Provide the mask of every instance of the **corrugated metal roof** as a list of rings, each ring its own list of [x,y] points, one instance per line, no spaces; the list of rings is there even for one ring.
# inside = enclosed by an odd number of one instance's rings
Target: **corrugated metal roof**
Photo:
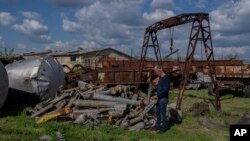
[[[89,48],[85,49],[80,49],[72,51],[63,51],[53,52],[53,54],[51,50],[43,52],[32,52],[23,54],[23,56],[56,56],[54,57],[59,56],[71,56],[80,55],[88,57],[91,56],[107,56],[112,52],[114,52],[120,55],[125,56],[132,59],[134,57],[129,56],[128,54],[124,53],[112,48]]]
[[[67,52],[53,53],[49,55],[54,56],[71,56],[75,55],[90,56],[107,56],[112,52],[116,52],[118,54],[125,56],[129,58],[133,58],[132,57],[124,53],[119,51],[112,48],[97,48],[99,49],[87,50],[88,49],[79,50],[72,52]]]

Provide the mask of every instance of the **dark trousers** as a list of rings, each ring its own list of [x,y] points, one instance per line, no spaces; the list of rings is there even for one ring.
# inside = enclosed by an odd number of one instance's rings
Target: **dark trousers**
[[[166,115],[166,108],[168,101],[168,99],[166,98],[162,98],[158,99],[158,101],[156,107],[157,105],[157,117],[156,128],[160,130],[161,131],[166,131],[168,129],[169,125],[169,121]]]

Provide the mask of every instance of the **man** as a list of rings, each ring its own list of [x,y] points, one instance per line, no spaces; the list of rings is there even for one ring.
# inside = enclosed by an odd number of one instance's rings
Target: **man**
[[[157,93],[157,105],[156,103],[157,109],[157,119],[156,128],[161,131],[158,132],[162,133],[165,132],[169,127],[169,121],[166,115],[166,109],[168,101],[168,95],[170,88],[170,79],[163,71],[162,67],[158,65],[157,64],[154,68],[154,72],[158,75],[159,79],[156,89]]]

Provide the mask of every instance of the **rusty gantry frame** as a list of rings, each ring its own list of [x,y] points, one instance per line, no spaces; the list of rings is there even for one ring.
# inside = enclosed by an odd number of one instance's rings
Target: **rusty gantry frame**
[[[161,54],[157,37],[157,31],[188,23],[192,23],[191,32],[190,34],[188,48],[185,61],[185,65],[182,74],[182,79],[181,84],[179,89],[179,93],[176,106],[177,110],[181,108],[181,104],[186,86],[188,82],[190,70],[194,57],[195,50],[197,45],[197,41],[201,41],[205,50],[206,57],[206,61],[208,65],[209,73],[213,86],[213,94],[215,98],[215,105],[216,109],[220,110],[221,108],[220,103],[220,99],[219,95],[217,91],[217,83],[215,79],[216,78],[214,62],[213,46],[212,43],[210,25],[209,18],[209,14],[205,13],[185,13],[187,14],[182,14],[163,20],[159,21],[148,27],[146,29],[142,46],[141,58],[141,62],[139,68],[140,73],[142,77],[142,73],[146,59],[147,52],[149,47],[153,48],[155,53],[156,59],[159,64],[162,64]]]

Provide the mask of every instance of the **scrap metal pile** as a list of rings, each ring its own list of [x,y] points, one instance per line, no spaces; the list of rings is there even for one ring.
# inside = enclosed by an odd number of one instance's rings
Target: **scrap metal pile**
[[[2,63],[1,62],[0,60],[0,109],[1,109],[8,95],[8,87],[9,89],[8,80],[8,76],[6,71]]]
[[[75,123],[82,124],[94,124],[107,123],[118,126],[126,128],[133,130],[148,129],[154,126],[156,122],[154,114],[150,114],[149,111],[153,108],[155,104],[155,100],[149,98],[146,94],[142,92],[134,93],[135,86],[127,85],[118,85],[114,87],[108,88],[104,86],[97,86],[83,82],[83,84],[79,85],[80,87],[64,90],[59,90],[58,94],[56,98],[43,101],[37,104],[33,109],[28,112],[33,117],[38,117],[37,123],[39,124],[52,119],[61,118],[66,119]]]

